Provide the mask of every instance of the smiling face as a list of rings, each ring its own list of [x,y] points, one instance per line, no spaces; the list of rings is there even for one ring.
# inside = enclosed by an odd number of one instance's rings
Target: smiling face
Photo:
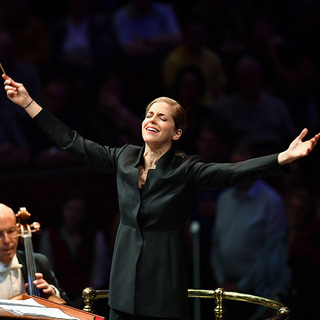
[[[6,265],[10,264],[16,252],[18,244],[17,230],[16,223],[16,219],[13,211],[8,207],[0,203],[0,261]]]
[[[174,107],[170,105],[164,101],[159,100],[152,104],[150,108],[147,109],[146,116],[142,124],[142,135],[144,140],[146,144],[152,148],[167,148],[167,149],[171,148],[172,142],[179,139],[182,134],[182,130],[176,128],[176,125],[173,116]]]

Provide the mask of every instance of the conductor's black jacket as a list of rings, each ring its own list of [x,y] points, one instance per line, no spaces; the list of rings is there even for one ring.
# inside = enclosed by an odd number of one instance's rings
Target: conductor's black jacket
[[[43,109],[33,120],[51,139],[57,146],[67,151],[77,158],[104,171],[116,174],[116,178],[120,217],[120,221],[115,242],[111,272],[109,305],[113,308],[120,311],[141,316],[166,317],[178,317],[185,316],[188,312],[186,270],[184,256],[184,230],[188,209],[192,203],[197,190],[201,188],[223,188],[240,182],[244,182],[266,176],[284,173],[283,169],[278,163],[276,154],[249,160],[239,163],[227,163],[223,164],[215,163],[206,164],[197,156],[189,156],[183,157],[176,155],[173,147],[156,162],[156,169],[149,170],[144,188],[140,191],[138,177],[139,173],[138,165],[143,163],[143,157],[144,147],[128,145],[118,148],[103,146],[84,138],[57,119],[47,111]]]

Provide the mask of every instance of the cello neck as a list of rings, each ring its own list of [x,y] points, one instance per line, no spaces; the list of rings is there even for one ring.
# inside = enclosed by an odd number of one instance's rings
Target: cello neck
[[[37,272],[35,262],[33,248],[31,236],[29,232],[25,231],[24,236],[23,234],[24,245],[25,249],[27,266],[28,276],[28,287],[29,295],[33,296],[32,295],[40,297],[40,292],[38,288],[32,282],[36,279],[35,274]]]

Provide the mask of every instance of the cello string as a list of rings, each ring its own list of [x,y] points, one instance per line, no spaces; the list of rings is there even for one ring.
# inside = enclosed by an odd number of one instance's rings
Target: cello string
[[[36,278],[35,277],[36,269],[35,262],[33,256],[33,251],[31,238],[30,234],[25,233],[25,235],[23,236],[25,244],[26,257],[27,263],[28,273],[28,277],[29,291],[30,295],[33,295],[40,296],[40,294],[39,290],[33,283],[33,282]]]

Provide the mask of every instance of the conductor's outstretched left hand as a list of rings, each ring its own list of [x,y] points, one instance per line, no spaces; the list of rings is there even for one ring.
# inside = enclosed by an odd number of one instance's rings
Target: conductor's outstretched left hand
[[[279,164],[285,164],[293,162],[293,161],[306,156],[314,149],[320,138],[320,133],[317,134],[309,140],[303,141],[308,132],[308,129],[304,128],[301,132],[298,137],[293,140],[286,151],[282,152],[278,155],[278,160]]]

